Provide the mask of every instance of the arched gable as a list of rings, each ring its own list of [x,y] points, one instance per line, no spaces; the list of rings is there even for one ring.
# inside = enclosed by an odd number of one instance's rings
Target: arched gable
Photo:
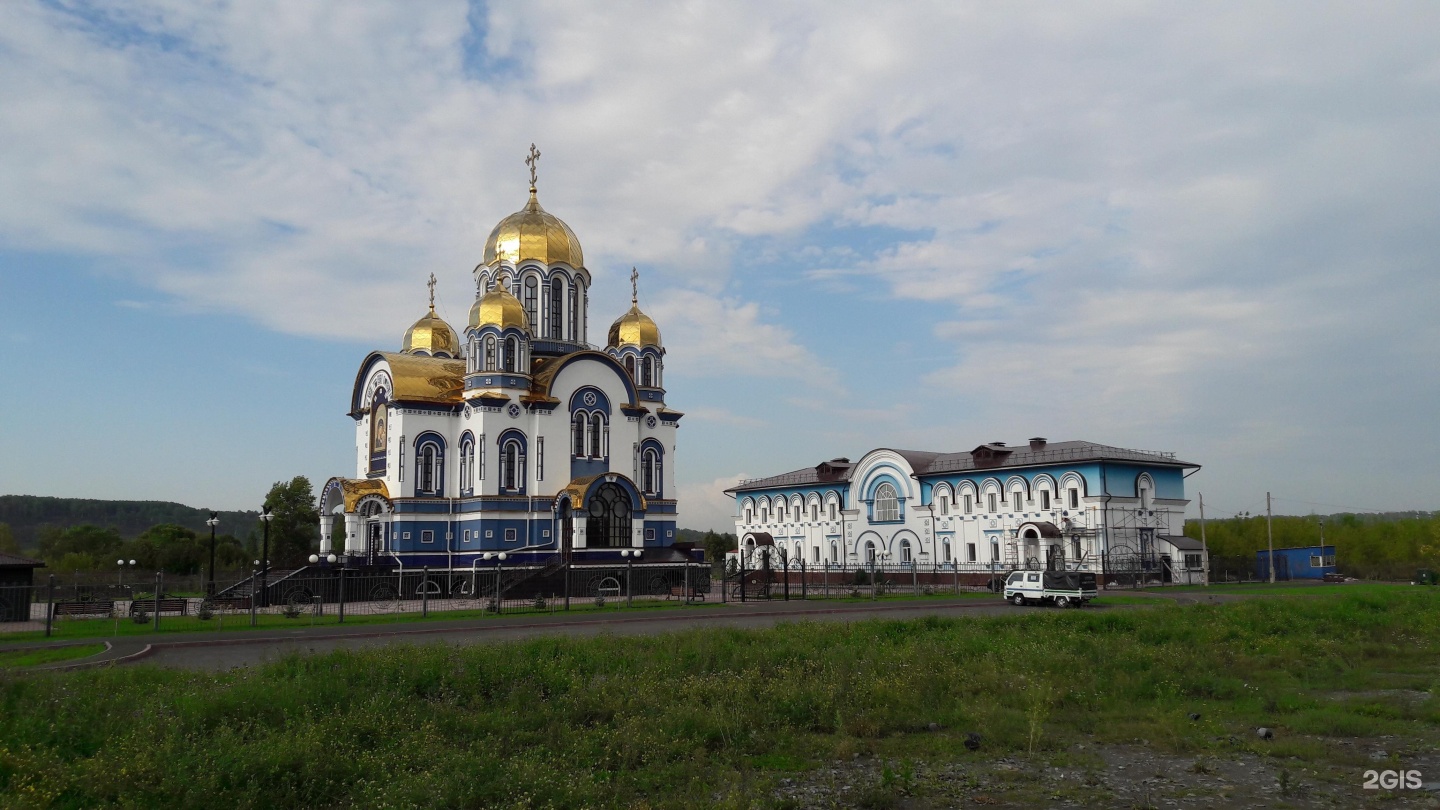
[[[1136,475],[1134,482],[1134,496],[1139,498],[1139,491],[1141,487],[1147,488],[1152,499],[1156,496],[1156,489],[1153,477],[1147,472],[1143,471]]]
[[[582,385],[573,393],[568,404],[569,412],[584,411],[590,412],[599,411],[608,415],[612,413],[612,408],[608,397],[602,389],[592,385]]]
[[[1006,481],[1005,488],[1005,492],[1009,493],[1018,490],[1023,492],[1027,500],[1031,497],[1030,484],[1023,476],[1017,475],[1012,475]]]
[[[1067,489],[1074,488],[1078,490],[1081,497],[1087,497],[1086,479],[1080,473],[1073,471],[1065,472],[1061,477],[1060,482],[1061,489]]]
[[[581,350],[549,361],[537,370],[534,377],[536,393],[546,397],[551,396],[552,389],[565,369],[582,360],[592,360],[601,364],[613,374],[618,382],[623,386],[631,406],[638,407],[638,392],[633,382],[620,364],[612,357],[602,352],[591,350]]]

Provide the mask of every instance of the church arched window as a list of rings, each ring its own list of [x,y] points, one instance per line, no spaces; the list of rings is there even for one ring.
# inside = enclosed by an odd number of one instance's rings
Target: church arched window
[[[497,345],[496,338],[492,335],[487,335],[485,339],[484,356],[484,371],[494,371],[496,368],[496,361]]]
[[[866,565],[873,566],[876,561],[876,548],[873,541],[866,541],[864,553]]]
[[[568,328],[567,339],[577,341],[579,340],[580,291],[578,283],[571,287],[570,291]]]
[[[417,495],[438,495],[441,483],[440,466],[442,459],[442,455],[438,444],[433,441],[422,441],[416,457],[416,477]]]
[[[520,442],[514,438],[506,441],[502,447],[501,468],[501,486],[503,490],[513,493],[522,490],[525,475],[524,468],[524,453]]]
[[[744,523],[748,525],[752,522],[753,511],[751,506],[747,505],[744,509]]]
[[[900,519],[899,514],[898,497],[895,489],[890,483],[881,483],[875,491],[873,515],[876,522],[896,521]]]
[[[538,323],[538,310],[537,306],[538,296],[538,279],[531,274],[524,279],[524,304],[529,324],[533,334]]]
[[[503,370],[507,372],[514,372],[517,370],[518,340],[513,336],[505,338],[503,356]]]
[[[474,442],[467,436],[462,442],[460,449],[460,486],[463,492],[473,490],[474,482]]]
[[[653,372],[654,366],[652,357],[648,355],[643,358],[642,373],[642,380],[641,385],[645,387],[653,387]]]
[[[605,441],[606,435],[604,414],[597,412],[590,416],[590,428],[588,442],[590,458],[604,458],[606,454]]]
[[[636,378],[635,358],[632,356],[626,356],[624,360],[624,365],[627,373],[634,382]]]
[[[659,452],[654,447],[644,450],[642,460],[642,478],[645,495],[661,497],[661,476],[662,470]]]
[[[829,548],[830,554],[830,559],[826,562],[833,562],[838,561],[838,551],[837,544],[832,541]]]
[[[552,279],[550,287],[550,309],[548,321],[548,334],[551,339],[562,340],[563,306],[565,293],[563,280],[557,277]]]
[[[913,562],[911,542],[907,539],[902,539],[900,546],[900,552],[901,562],[907,564]]]

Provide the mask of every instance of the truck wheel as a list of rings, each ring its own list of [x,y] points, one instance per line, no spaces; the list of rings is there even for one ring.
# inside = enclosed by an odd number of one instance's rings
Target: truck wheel
[[[1025,597],[1020,593],[1014,593],[1011,598],[1011,603],[1016,606],[1023,606],[1027,603]]]
[[[1071,607],[1071,601],[1068,597],[1063,596],[1059,597],[1056,597],[1055,602],[1056,606],[1062,609]]]

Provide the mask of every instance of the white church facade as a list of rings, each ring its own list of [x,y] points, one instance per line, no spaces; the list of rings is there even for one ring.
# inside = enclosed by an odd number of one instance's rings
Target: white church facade
[[[1199,581],[1203,568],[1199,545],[1182,535],[1186,505],[1184,481],[1200,466],[1177,459],[1173,453],[1132,450],[1081,441],[1051,442],[1039,437],[1017,447],[994,441],[957,454],[876,448],[854,462],[842,457],[780,475],[746,481],[726,491],[736,499],[736,530],[744,565],[816,570],[912,569],[981,585],[1003,570],[1052,567],[1105,573],[1105,562],[1153,570],[1154,576],[1180,582]]]
[[[541,208],[537,198],[532,145],[530,197],[524,208],[500,221],[490,233],[473,276],[477,293],[463,330],[456,330],[435,314],[432,277],[430,310],[405,333],[399,351],[373,351],[360,363],[347,411],[355,426],[356,447],[354,475],[331,478],[321,492],[321,556],[332,554],[367,564],[460,569],[502,553],[516,564],[537,563],[563,551],[579,560],[617,558],[621,550],[659,549],[673,545],[678,517],[673,460],[680,413],[666,407],[664,383],[664,349],[657,324],[640,310],[632,271],[632,307],[610,325],[604,346],[592,345],[588,307],[591,282],[578,238],[563,221]]]

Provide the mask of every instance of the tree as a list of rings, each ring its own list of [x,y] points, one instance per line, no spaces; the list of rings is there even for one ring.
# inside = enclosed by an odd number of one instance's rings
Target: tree
[[[701,541],[705,552],[707,561],[712,565],[716,565],[724,561],[726,553],[737,549],[737,539],[735,535],[727,533],[723,534],[708,530]]]
[[[269,527],[270,557],[272,567],[294,567],[304,565],[318,544],[319,533],[318,528],[319,517],[317,504],[309,480],[303,476],[297,476],[288,482],[275,482],[263,503],[275,514]]]
[[[143,570],[160,570],[175,574],[200,574],[208,560],[208,537],[202,540],[194,530],[172,524],[160,524],[150,528],[129,544],[129,556],[137,560]]]
[[[75,571],[87,557],[91,562],[90,567],[96,567],[104,564],[106,560],[114,560],[125,542],[114,528],[103,528],[87,524],[83,524],[62,530],[48,527],[41,531],[39,552],[42,559],[53,565],[59,565],[66,557],[70,558],[65,564]]]
[[[8,523],[0,523],[0,552],[15,554],[20,554],[21,551],[12,530]]]

